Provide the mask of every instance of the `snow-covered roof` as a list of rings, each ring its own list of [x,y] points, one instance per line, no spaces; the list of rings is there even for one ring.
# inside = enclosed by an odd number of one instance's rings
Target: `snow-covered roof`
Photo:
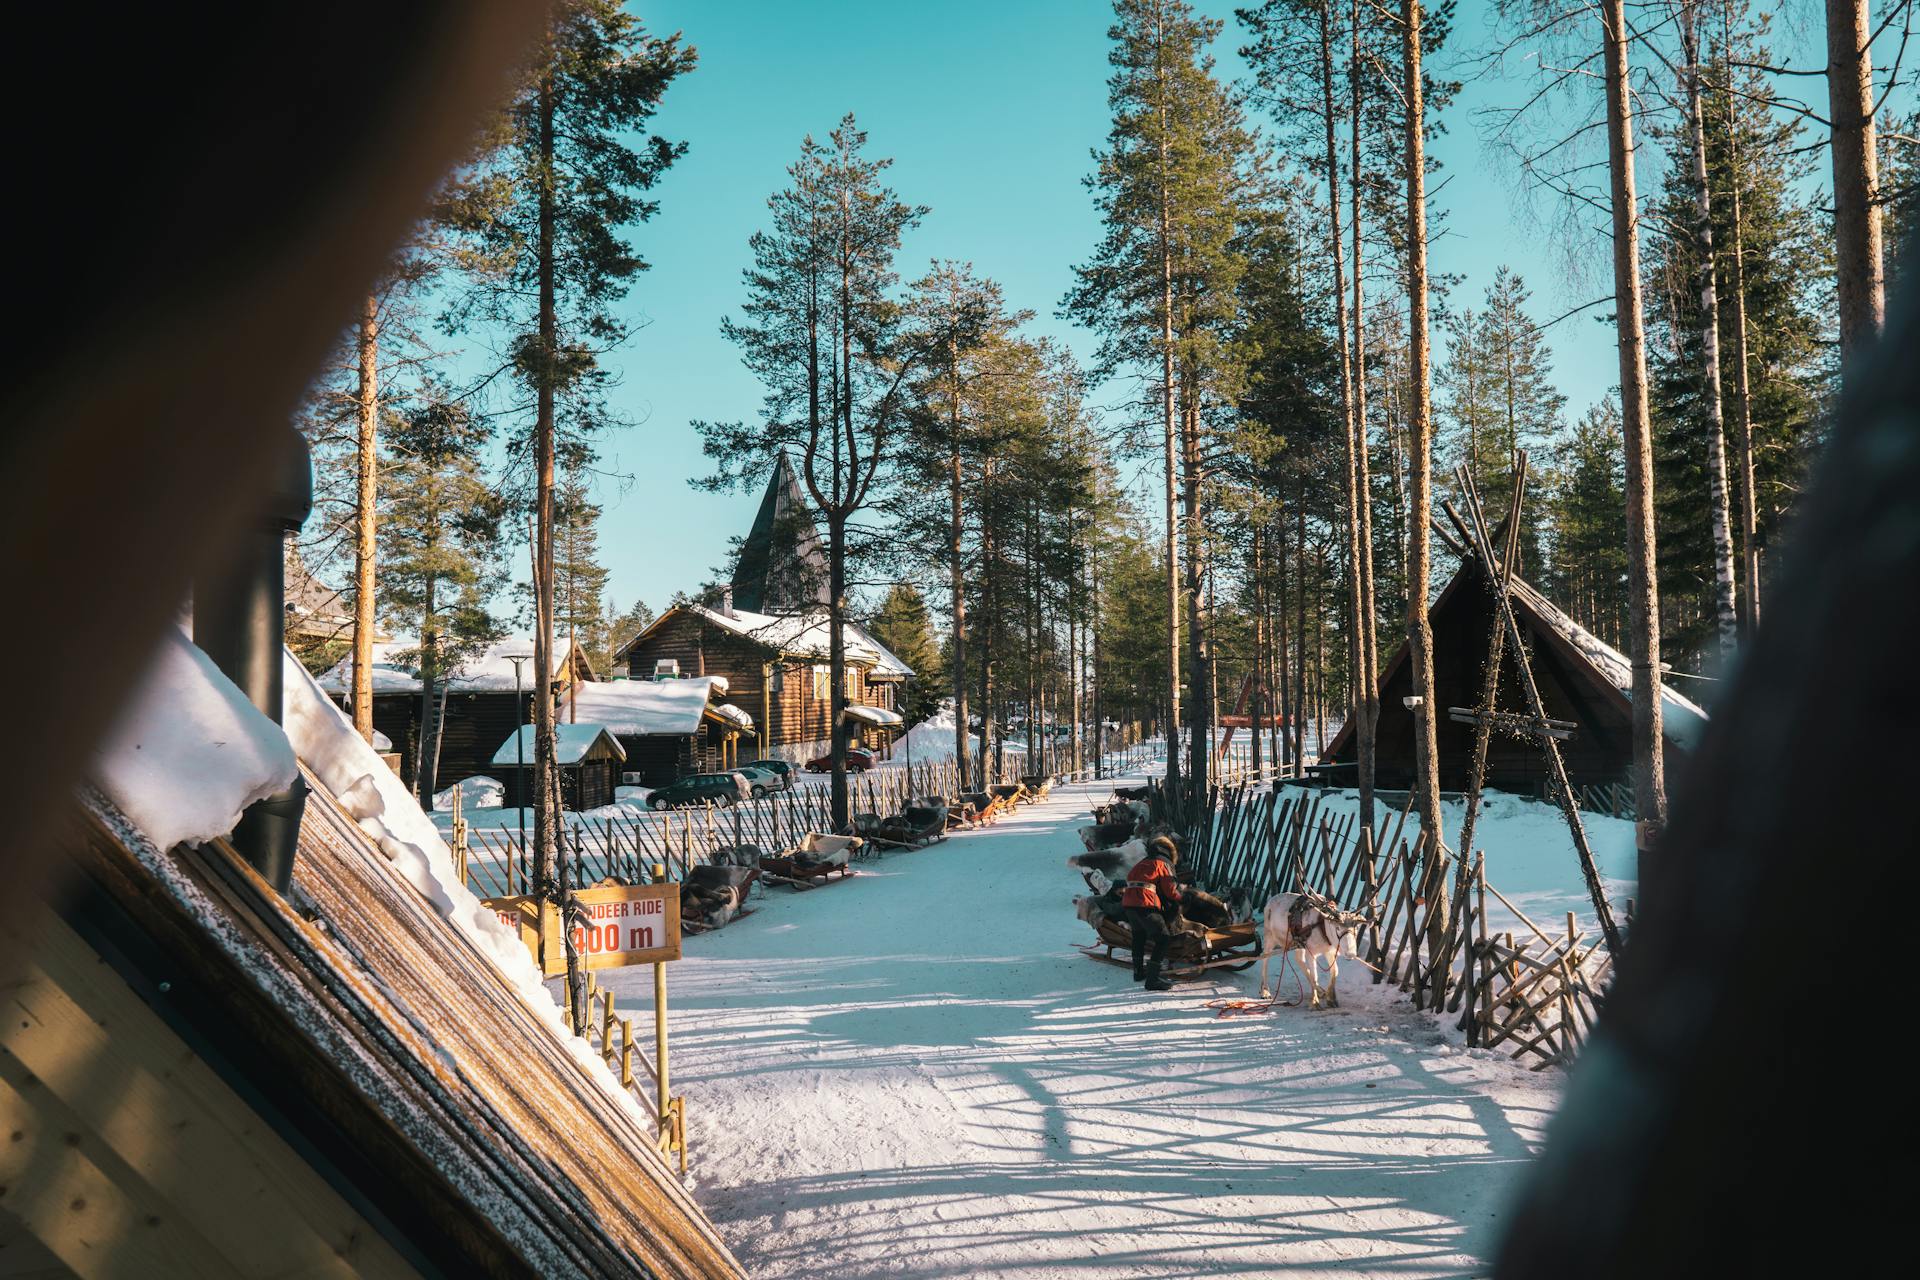
[[[516,686],[515,668],[509,655],[532,655],[534,648],[531,638],[511,637],[492,642],[481,653],[460,664],[450,686],[457,691],[513,691]],[[418,640],[399,640],[373,645],[372,683],[374,693],[419,693]],[[327,693],[343,695],[351,691],[352,657],[350,653],[317,679]],[[573,643],[566,637],[555,637],[552,675],[557,678],[568,668]],[[525,674],[520,687],[531,690],[536,676],[529,661],[520,666]],[[404,653],[409,661],[398,660]]]
[[[691,735],[698,731],[704,715],[714,713],[752,728],[752,718],[736,707],[710,705],[710,698],[725,691],[725,681],[711,676],[659,681],[637,680],[580,683],[572,693],[575,714],[623,735]]]
[[[231,833],[245,808],[288,787],[299,774],[294,749],[281,729],[258,710],[197,646],[170,627],[119,723],[95,755],[91,774],[103,793],[161,850],[183,843],[198,844]]]
[[[850,704],[843,709],[843,717],[846,721],[863,723],[879,727],[904,726],[904,718],[897,713],[878,707],[860,704]]]
[[[868,681],[901,681],[913,676],[914,670],[893,653],[868,631],[863,628],[857,628],[866,643],[872,646],[879,653],[879,660],[867,674]]]
[[[1512,581],[1513,594],[1559,636],[1579,651],[1596,670],[1624,696],[1632,700],[1632,665],[1627,657],[1583,627],[1552,603],[1534,587],[1515,577]],[[1693,749],[1704,730],[1708,716],[1705,710],[1663,682],[1661,688],[1661,708],[1664,734],[1684,748]]]
[[[627,757],[624,750],[605,724],[582,722],[560,722],[555,725],[556,743],[555,762],[562,765],[579,763],[603,737],[622,761]],[[523,760],[530,765],[534,758],[534,737],[536,725],[521,725],[517,734],[510,735],[495,752],[491,762],[495,766],[516,766]]]
[[[769,615],[735,608],[730,614],[698,604],[688,604],[682,607],[718,627],[793,657],[825,662],[830,655],[831,630],[825,610],[799,615]],[[903,679],[914,674],[912,669],[858,624],[848,619],[841,628],[848,662],[869,668],[869,679]]]

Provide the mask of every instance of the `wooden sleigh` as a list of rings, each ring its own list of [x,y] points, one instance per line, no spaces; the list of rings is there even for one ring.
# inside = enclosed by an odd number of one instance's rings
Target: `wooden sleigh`
[[[1023,783],[1011,783],[995,784],[987,788],[1002,811],[1011,811],[1019,804],[1027,801],[1028,791]]]
[[[949,807],[943,798],[921,797],[906,806],[898,813],[882,821],[875,833],[868,837],[870,843],[881,847],[908,850],[919,849],[944,840],[949,826]]]
[[[956,809],[950,809],[950,819],[953,812],[964,811],[969,812],[969,820],[976,826],[988,825],[998,820],[1005,808],[997,796],[988,791],[962,793],[957,799]]]
[[[851,858],[864,844],[863,838],[809,832],[798,845],[780,854],[760,858],[759,866],[762,879],[804,890],[830,883],[837,877],[843,879],[852,876]]]
[[[704,933],[723,926],[752,913],[746,904],[752,885],[763,874],[760,867],[719,864],[708,864],[691,868],[682,886],[682,928],[691,933]]]
[[[1163,972],[1170,980],[1189,980],[1204,977],[1210,970],[1243,971],[1259,960],[1261,942],[1257,923],[1249,921],[1174,935],[1170,943]],[[1131,967],[1132,936],[1128,926],[1117,920],[1103,920],[1097,929],[1099,943],[1074,945],[1083,953],[1096,960]]]

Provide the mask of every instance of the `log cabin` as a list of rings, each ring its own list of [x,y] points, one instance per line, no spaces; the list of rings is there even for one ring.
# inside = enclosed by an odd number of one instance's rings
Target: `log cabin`
[[[530,661],[521,662],[521,691],[517,693],[513,655],[532,655],[532,639],[512,637],[490,643],[481,653],[461,664],[448,684],[443,731],[431,789],[436,791],[471,776],[488,773],[495,749],[533,716],[534,671]],[[373,718],[375,730],[388,738],[400,756],[400,775],[411,789],[417,785],[420,731],[423,720],[417,641],[375,644],[373,668]],[[565,637],[557,637],[550,691],[566,718],[565,701],[571,688],[598,678],[582,652]],[[351,653],[319,677],[320,686],[343,708],[348,708],[352,684]]]
[[[637,677],[661,673],[681,678],[720,677],[725,683],[718,704],[739,710],[756,728],[755,755],[801,763],[826,751],[830,743],[829,630],[824,611],[794,616],[761,614],[734,608],[725,599],[718,609],[690,602],[670,608],[615,655]],[[895,716],[899,688],[913,671],[861,627],[849,621],[844,630],[847,670],[846,692],[854,743],[886,747],[891,737],[885,726],[865,723],[854,709],[868,706],[882,713],[881,721]]]
[[[750,717],[757,727],[756,755],[803,763],[830,748],[830,630],[827,614],[827,568],[824,550],[794,468],[784,451],[778,455],[761,504],[739,554],[731,583],[721,591],[717,607],[689,601],[669,609],[613,656],[637,680],[665,673],[680,677],[723,677],[727,687],[721,701]],[[846,692],[851,744],[887,748],[897,722],[900,688],[914,672],[860,625],[848,620],[843,629],[847,665]]]

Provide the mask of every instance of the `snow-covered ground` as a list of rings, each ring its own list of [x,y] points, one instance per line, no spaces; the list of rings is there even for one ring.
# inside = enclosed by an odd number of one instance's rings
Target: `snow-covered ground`
[[[1343,971],[1342,1010],[1310,1013],[1300,1007],[1220,1020],[1205,1001],[1254,994],[1254,971],[1147,995],[1119,968],[1084,959],[1070,944],[1092,938],[1069,905],[1081,882],[1065,864],[1088,805],[1107,788],[1069,786],[994,827],[864,866],[852,881],[801,894],[780,890],[755,900],[756,914],[714,934],[691,938],[671,973],[675,1091],[687,1094],[697,1194],[753,1276],[1092,1278],[1310,1274],[1411,1277],[1482,1274],[1506,1203],[1558,1098],[1559,1078],[1463,1048],[1355,966]],[[650,1007],[649,971],[602,973],[634,1012]]]
[[[1563,813],[1556,805],[1499,791],[1486,792],[1474,836],[1475,849],[1485,853],[1487,881],[1544,930],[1563,929],[1565,913],[1571,910],[1588,923],[1594,918],[1592,904],[1580,874],[1572,840]],[[1619,916],[1625,900],[1636,892],[1636,859],[1632,821],[1583,812],[1582,821],[1604,884]],[[1288,794],[1322,798],[1318,814],[1323,818],[1341,818],[1358,813],[1357,793],[1351,789],[1286,788]],[[1443,802],[1443,837],[1450,848],[1457,845],[1464,821],[1464,800]],[[1499,929],[1521,927],[1495,900],[1489,899],[1489,917]],[[1417,815],[1408,814],[1401,837],[1411,846],[1421,827]],[[1376,810],[1376,822],[1389,811],[1384,804]]]

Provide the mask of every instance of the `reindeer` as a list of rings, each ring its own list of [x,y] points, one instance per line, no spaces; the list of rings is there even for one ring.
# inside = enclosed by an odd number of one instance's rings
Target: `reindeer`
[[[1309,889],[1301,893],[1277,893],[1269,900],[1263,913],[1263,939],[1260,974],[1260,998],[1272,1000],[1268,979],[1268,963],[1276,954],[1284,960],[1295,949],[1303,953],[1296,962],[1306,977],[1310,1009],[1338,1007],[1336,988],[1340,956],[1357,960],[1357,935],[1373,918],[1371,914],[1342,911],[1336,904]],[[1328,965],[1328,980],[1323,997],[1318,981],[1318,963],[1323,957]]]

